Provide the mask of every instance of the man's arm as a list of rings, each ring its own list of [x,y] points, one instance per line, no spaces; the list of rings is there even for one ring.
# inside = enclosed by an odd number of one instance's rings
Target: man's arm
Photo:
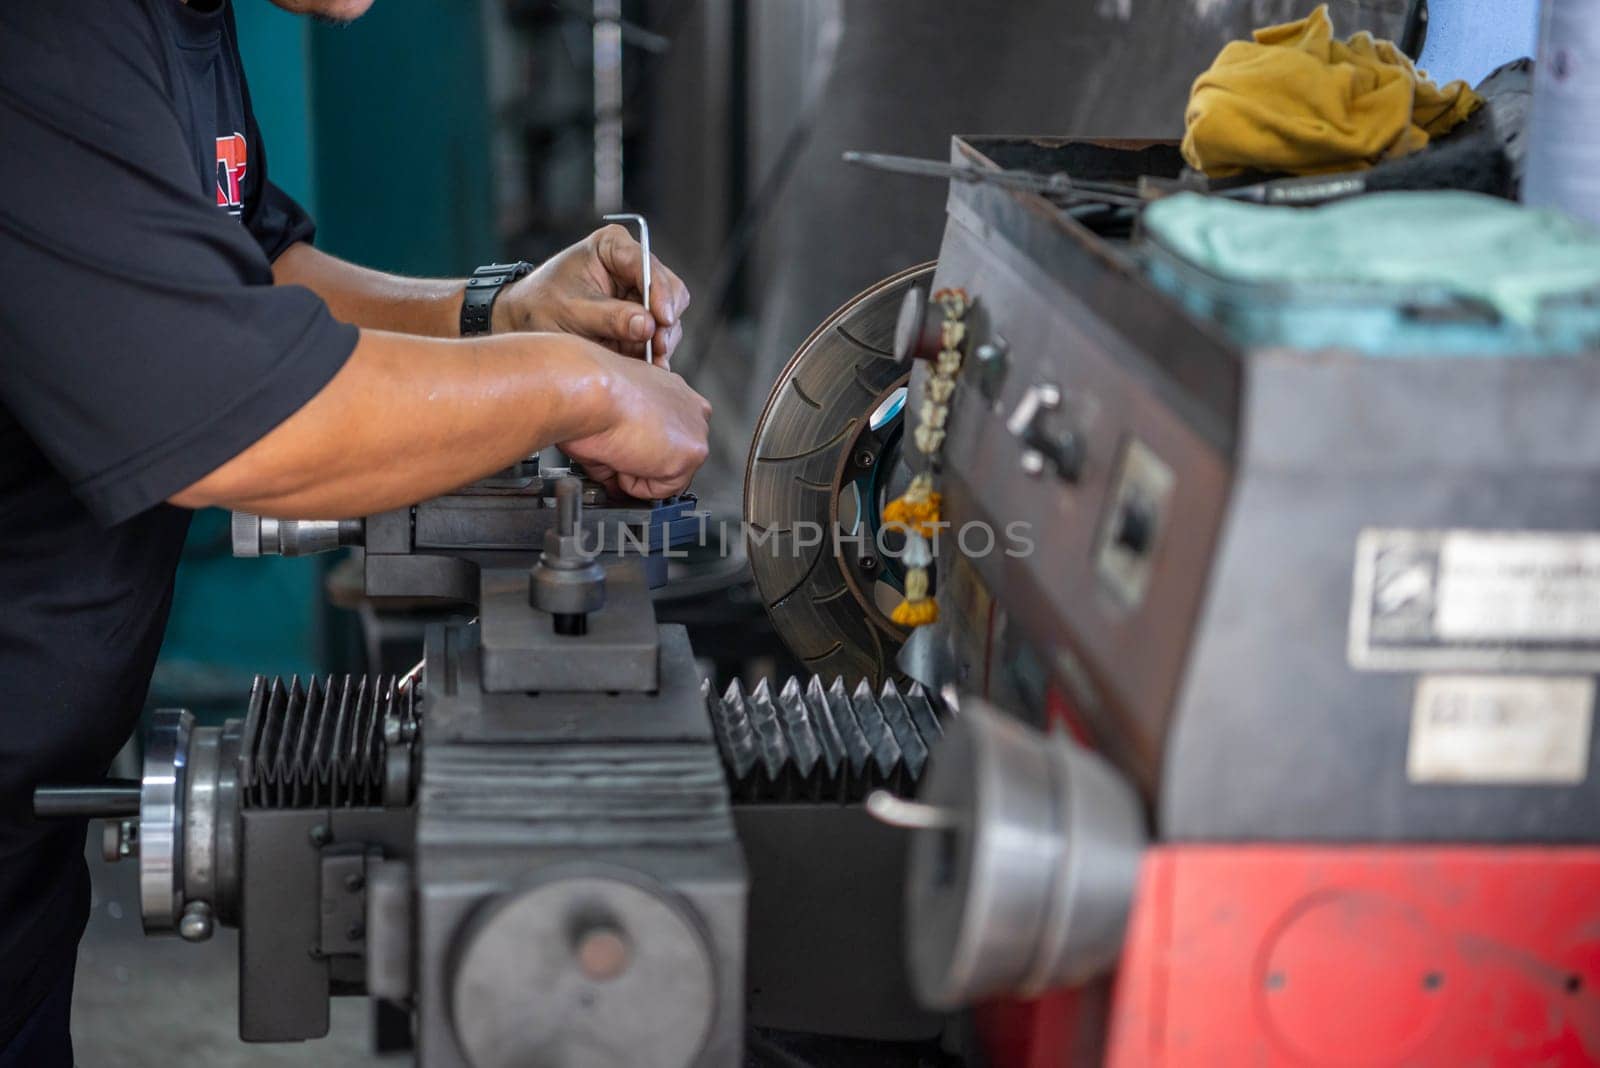
[[[597,471],[612,472],[621,491],[647,500],[680,492],[705,459],[709,405],[674,374],[613,354],[579,338],[541,334],[443,341],[365,330],[346,364],[319,393],[275,429],[169,500],[183,507],[222,506],[285,518],[337,518],[373,514],[445,493],[555,442]]]
[[[437,338],[459,338],[460,313],[466,280],[408,278],[358,266],[318,250],[311,245],[301,241],[287,248],[272,264],[275,285],[302,285],[321,297],[336,318],[369,329]]]
[[[683,333],[680,318],[689,303],[689,292],[678,277],[652,256],[651,316],[645,314],[640,293],[643,259],[641,247],[622,226],[606,226],[545,262],[535,272],[505,288],[494,304],[492,330],[494,334],[522,331],[572,333],[629,355],[642,355],[645,340],[653,338],[658,362],[667,364]],[[301,242],[290,246],[272,263],[275,284],[305,286],[324,300],[336,318],[365,328],[439,338],[457,338],[465,281],[406,278],[356,266]]]
[[[447,340],[360,329],[336,318],[311,288],[277,282],[263,242],[196,189],[188,135],[163,85],[160,44],[139,5],[109,5],[104,20],[83,21],[71,4],[0,8],[0,312],[0,402],[96,521],[111,527],[166,501],[246,507],[285,517],[357,517],[447,492],[552,442],[561,444],[593,474],[638,497],[663,496],[682,488],[705,454],[706,406],[681,379],[575,337],[538,334]],[[403,308],[398,324],[444,332],[442,311],[456,312],[454,288],[429,293],[301,249],[277,254],[284,281],[309,280],[350,318],[377,318]],[[55,62],[55,43],[69,38],[83,47],[74,65]],[[431,308],[441,317],[417,320],[410,313]]]

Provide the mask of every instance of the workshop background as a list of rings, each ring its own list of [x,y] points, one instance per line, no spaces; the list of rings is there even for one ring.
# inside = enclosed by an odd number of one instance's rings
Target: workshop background
[[[839,156],[847,148],[944,158],[952,134],[975,131],[1178,137],[1190,84],[1226,41],[1307,12],[1310,0],[1015,0],[994,4],[904,0],[383,0],[352,27],[315,25],[258,0],[235,0],[240,37],[274,179],[311,209],[326,251],[375,267],[416,275],[462,275],[491,259],[538,259],[591,231],[606,211],[639,211],[649,219],[657,253],[686,279],[695,297],[676,367],[716,405],[714,455],[696,488],[713,508],[734,517],[751,430],[779,370],[813,326],[863,286],[936,254],[943,225],[945,185],[846,167]],[[205,723],[238,714],[253,675],[367,671],[373,658],[402,657],[421,637],[414,620],[380,617],[340,591],[338,558],[232,560],[226,513],[205,512],[194,525],[149,706],[188,706]],[[80,969],[76,1038],[84,1065],[170,1064],[173,1049],[204,1065],[364,1063],[368,1056],[366,1003],[338,1003],[334,1039],[308,1047],[244,1047],[234,1038],[234,939],[230,932],[204,946],[142,940],[135,908],[117,904],[131,872],[96,866],[97,902]],[[1432,0],[1428,44],[1421,63],[1438,80],[1478,80],[1504,60],[1534,52],[1535,0]],[[1410,0],[1332,0],[1336,25],[1400,37],[1413,7]],[[726,590],[754,656],[781,649],[747,583]]]
[[[695,298],[677,367],[716,405],[715,455],[696,489],[732,515],[751,430],[779,369],[818,321],[869,283],[935,255],[943,225],[944,186],[847,167],[838,157],[848,148],[943,158],[952,133],[1007,130],[1178,137],[1189,84],[1226,41],[1309,8],[1305,0],[1015,0],[982,6],[939,0],[627,0],[617,62],[596,74],[595,14],[609,8],[566,0],[382,0],[352,27],[318,25],[259,0],[237,0],[236,17],[274,179],[313,211],[323,249],[358,262],[413,275],[459,275],[495,258],[537,260],[592,230],[600,214],[625,208],[649,217],[658,255],[686,279]],[[229,556],[225,513],[200,515],[189,544],[151,703],[221,712],[234,707],[254,675],[360,670],[372,644],[355,612],[326,606],[327,557],[236,561]],[[1439,80],[1477,81],[1505,60],[1535,51],[1536,0],[1433,0],[1423,66]],[[1401,35],[1411,0],[1333,0],[1335,23]],[[596,149],[621,126],[622,152],[597,170]],[[604,103],[611,82],[621,111]]]

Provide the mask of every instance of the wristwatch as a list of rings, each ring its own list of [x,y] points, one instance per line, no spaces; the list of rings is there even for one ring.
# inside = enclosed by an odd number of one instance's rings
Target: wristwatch
[[[492,308],[502,288],[506,285],[532,273],[534,265],[524,260],[513,263],[484,265],[476,269],[467,281],[460,319],[460,334],[464,337],[488,334],[491,329]]]

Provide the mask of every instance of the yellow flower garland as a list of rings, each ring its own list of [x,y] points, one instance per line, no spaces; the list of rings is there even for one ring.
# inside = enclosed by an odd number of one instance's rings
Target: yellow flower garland
[[[965,290],[942,289],[933,298],[942,308],[945,318],[941,328],[941,348],[933,364],[933,372],[926,385],[924,402],[919,411],[919,423],[912,437],[916,449],[924,455],[925,470],[914,477],[905,494],[884,506],[883,517],[885,524],[898,524],[907,530],[905,598],[892,612],[891,618],[894,623],[912,628],[938,620],[938,604],[929,594],[932,560],[928,542],[940,521],[941,495],[934,487],[934,469],[944,438],[949,404],[963,360],[966,331],[964,320],[969,304]]]

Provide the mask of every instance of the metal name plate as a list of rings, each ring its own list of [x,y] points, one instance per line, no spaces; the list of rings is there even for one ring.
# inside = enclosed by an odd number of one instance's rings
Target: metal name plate
[[[1588,676],[1527,676],[1435,675],[1418,679],[1407,754],[1407,779],[1418,784],[1516,784],[1557,785],[1582,783],[1588,775],[1595,680]]]
[[[1600,534],[1515,531],[1366,529],[1357,540],[1347,654],[1354,669],[1381,671],[1454,670],[1469,671],[1510,670],[1600,672]]]

